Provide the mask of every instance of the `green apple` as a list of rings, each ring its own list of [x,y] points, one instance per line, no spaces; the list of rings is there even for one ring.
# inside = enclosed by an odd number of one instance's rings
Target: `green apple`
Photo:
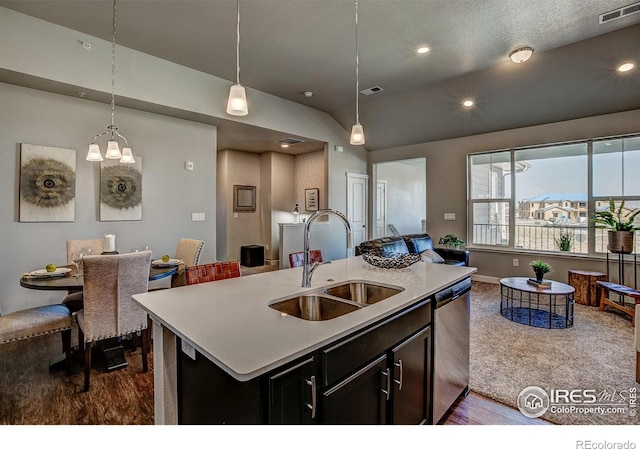
[[[47,272],[55,272],[57,268],[55,264],[47,264],[45,268]]]
[[[169,255],[163,255],[161,258],[162,261],[166,263],[166,261],[167,263],[170,259]]]

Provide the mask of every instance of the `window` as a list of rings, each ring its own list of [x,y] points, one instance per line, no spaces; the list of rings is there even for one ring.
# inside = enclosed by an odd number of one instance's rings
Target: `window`
[[[640,162],[640,136],[629,137],[517,149],[469,155],[469,200],[470,240],[473,245],[488,245],[547,252],[561,251],[577,254],[602,253],[608,251],[606,230],[593,228],[589,219],[595,209],[608,208],[610,197],[618,207],[624,202],[625,210],[632,211],[640,208],[640,177],[637,172]],[[640,238],[635,238],[635,252],[640,252]],[[636,219],[640,225],[640,214]],[[593,189],[589,193],[590,182]]]
[[[470,156],[470,189],[472,225],[472,240],[473,244],[509,245],[509,219],[510,193],[511,155],[509,151]]]

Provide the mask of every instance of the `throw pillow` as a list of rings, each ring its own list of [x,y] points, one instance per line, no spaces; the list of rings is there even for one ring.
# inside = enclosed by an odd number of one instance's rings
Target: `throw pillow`
[[[433,250],[426,250],[419,254],[421,254],[423,261],[433,263],[444,263],[445,261],[438,253]]]

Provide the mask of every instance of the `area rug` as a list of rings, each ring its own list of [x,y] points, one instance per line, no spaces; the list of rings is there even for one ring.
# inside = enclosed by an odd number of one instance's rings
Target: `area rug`
[[[635,406],[630,398],[640,390],[640,385],[635,382],[635,350],[633,344],[633,329],[629,318],[615,313],[600,312],[598,308],[576,304],[574,326],[567,329],[546,329],[515,323],[500,315],[500,285],[473,281],[471,311],[470,390],[518,409],[518,397],[523,389],[533,386],[541,388],[549,395],[549,408],[540,418],[559,424],[580,425],[639,425],[640,421]]]

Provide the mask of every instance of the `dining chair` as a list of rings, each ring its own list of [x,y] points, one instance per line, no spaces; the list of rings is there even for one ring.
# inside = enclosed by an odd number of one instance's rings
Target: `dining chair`
[[[238,261],[227,261],[223,262],[216,262],[212,264],[205,264],[189,267],[186,272],[186,285],[191,285],[232,278],[241,276],[240,266]]]
[[[289,254],[290,267],[299,267],[303,266],[304,262],[304,252],[297,252]],[[317,262],[319,263],[323,262],[322,251],[320,250],[309,250],[309,263],[313,264],[313,263]]]
[[[175,255],[175,259],[182,260],[187,268],[193,266],[198,265],[205,242],[200,240],[181,238],[178,243]]]
[[[76,313],[79,332],[79,341],[84,361],[84,391],[88,391],[90,386],[91,348],[94,342],[141,332],[143,373],[148,371],[147,353],[150,340],[147,313],[132,301],[132,295],[148,291],[148,280],[152,254],[149,250],[140,252],[115,255],[88,256],[84,258],[84,307]]]
[[[67,265],[73,265],[72,256],[71,258],[72,253],[80,251],[83,248],[91,248],[91,255],[100,255],[103,251],[104,243],[103,239],[83,239],[79,240],[66,240],[67,261]]]

